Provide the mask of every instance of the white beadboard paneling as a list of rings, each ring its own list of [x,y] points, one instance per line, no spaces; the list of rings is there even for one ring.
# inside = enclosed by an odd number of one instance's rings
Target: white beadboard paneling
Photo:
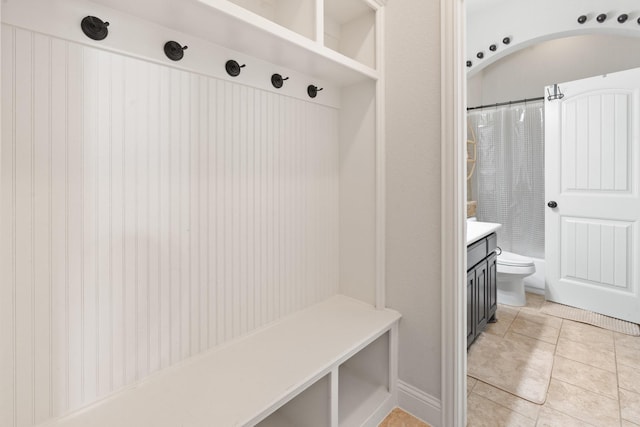
[[[562,150],[563,162],[562,181],[564,190],[612,191],[625,192],[630,190],[631,175],[629,169],[629,155],[632,142],[629,136],[630,122],[629,106],[631,94],[614,92],[588,95],[565,102],[563,118],[563,145]]]
[[[616,94],[615,99],[615,190],[620,191],[630,191],[631,178],[629,172],[629,167],[631,156],[631,148],[633,144],[633,139],[629,136],[630,127],[630,123],[632,119],[630,112],[631,98],[631,94]]]
[[[584,122],[588,125],[588,138],[587,145],[584,149],[588,151],[588,160],[586,165],[588,173],[588,189],[601,189],[601,152],[603,148],[602,142],[602,127],[601,123],[602,119],[602,96],[594,95],[588,96],[588,121]]]
[[[3,351],[0,425],[30,426],[82,406],[161,369],[248,332],[338,292],[339,163],[337,110],[243,85],[111,53],[4,25],[2,29],[2,172],[0,186],[0,274],[11,285],[2,287],[2,332],[12,339]]]
[[[629,266],[634,264],[633,251],[631,247],[631,236],[633,225],[631,224],[620,224],[614,226],[614,246],[615,256],[614,255],[615,264],[614,269],[615,273],[614,286],[629,289],[631,285],[629,282]]]
[[[33,306],[34,326],[39,325],[34,331],[33,339],[34,353],[34,393],[35,408],[34,418],[37,423],[49,418],[52,410],[51,392],[52,302],[51,247],[51,146],[51,39],[41,35],[33,35],[33,54],[33,122],[40,126],[34,126],[32,163],[33,169],[33,238],[32,242],[34,278],[34,302]]]
[[[82,242],[84,226],[82,208],[83,203],[82,136],[83,103],[82,96],[82,59],[83,49],[78,46],[69,44],[67,63],[63,64],[67,70],[67,147],[66,151],[67,175],[67,196],[68,200],[66,213],[67,217],[67,268],[68,272],[67,299],[68,351],[68,393],[69,409],[78,408],[83,402],[83,339],[82,335],[83,325],[83,309],[82,268],[84,261]]]
[[[35,284],[33,255],[35,248],[33,224],[34,206],[33,192],[35,187],[33,162],[34,156],[34,127],[32,123],[34,98],[33,33],[17,30],[15,34],[15,69],[14,128],[14,162],[15,214],[14,220],[15,246],[14,276],[16,324],[16,383],[17,421],[18,425],[28,425],[34,422],[35,406],[35,380],[34,375],[35,355],[34,340],[36,328],[34,300]]]
[[[111,252],[110,279],[112,291],[110,308],[112,319],[111,325],[112,331],[111,343],[112,353],[112,360],[111,373],[113,389],[118,389],[125,384],[125,349],[124,342],[125,330],[124,301],[125,289],[124,270],[125,260],[124,217],[125,213],[124,196],[124,155],[125,151],[124,126],[125,119],[124,104],[124,92],[125,88],[124,73],[124,57],[113,56],[111,63],[111,107],[110,114],[112,126],[110,136],[111,140],[110,161],[110,212]]]
[[[601,182],[603,190],[608,191],[614,190],[615,186],[615,149],[606,149],[601,151],[602,160],[601,169],[602,173]],[[609,94],[602,96],[602,103],[601,107],[602,117],[602,129],[613,129],[616,118],[615,103],[615,96]],[[610,132],[604,132],[602,135],[602,147],[614,147],[615,135]]]
[[[589,281],[599,282],[601,278],[601,271],[602,249],[600,244],[601,242],[601,233],[602,225],[597,223],[588,225],[588,271],[587,276]]]
[[[593,285],[601,286],[600,284],[626,289],[630,289],[629,276],[629,269],[633,261],[633,250],[630,245],[634,224],[628,222],[580,218],[562,218],[561,261],[562,277],[584,281]]]
[[[576,126],[577,128],[576,120],[577,108],[575,102],[567,102],[562,105],[563,111],[563,119],[564,121],[562,129],[563,134],[562,139],[562,155],[563,159],[562,178],[562,186],[564,191],[576,188]]]
[[[16,319],[15,242],[15,154],[14,120],[15,114],[14,104],[16,87],[13,83],[15,78],[15,31],[11,28],[2,27],[1,43],[3,56],[2,61],[2,124],[1,129],[2,143],[0,161],[0,271],[4,280],[0,287],[0,335],[8,340],[0,346],[0,381],[3,385],[0,389],[0,425],[15,426],[16,406]]]
[[[52,190],[51,205],[51,235],[52,321],[52,343],[51,356],[52,378],[52,413],[63,413],[69,406],[69,366],[68,283],[68,170],[67,151],[68,143],[67,120],[67,65],[68,49],[66,43],[51,39],[51,90],[50,94],[51,108],[51,186]],[[7,77],[4,71],[3,79]]]
[[[576,100],[577,107],[576,122],[576,146],[575,150],[576,164],[576,189],[588,189],[588,155],[589,127],[584,124],[589,123],[589,111],[588,98],[584,97]]]

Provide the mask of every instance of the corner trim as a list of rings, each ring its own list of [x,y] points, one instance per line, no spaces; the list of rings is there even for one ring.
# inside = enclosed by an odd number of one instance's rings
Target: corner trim
[[[465,30],[464,0],[441,0],[441,166],[441,272],[441,311],[441,373],[441,425],[449,427],[466,426],[466,286],[464,286],[466,275],[465,225],[466,175],[465,153],[466,129],[466,78],[464,62]]]
[[[441,411],[441,401],[425,392],[409,384],[402,381],[398,381],[398,404],[400,408],[434,427],[440,427]]]
[[[376,148],[376,245],[376,307],[383,310],[386,306],[386,125],[385,121],[386,107],[385,95],[386,91],[385,80],[385,9],[381,6],[376,12],[376,68],[379,74],[379,78],[376,82]]]

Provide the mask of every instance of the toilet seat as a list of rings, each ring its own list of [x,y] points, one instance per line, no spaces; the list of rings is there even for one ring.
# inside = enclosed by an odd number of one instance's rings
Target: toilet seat
[[[535,265],[532,259],[516,254],[504,250],[501,255],[498,256],[497,263],[497,270],[499,273],[523,275],[529,275],[535,273]]]

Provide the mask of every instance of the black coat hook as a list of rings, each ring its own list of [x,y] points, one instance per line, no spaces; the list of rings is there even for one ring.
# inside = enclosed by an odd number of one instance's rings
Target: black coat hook
[[[596,19],[598,23],[602,23],[606,21],[607,17],[607,15],[603,13],[603,14],[598,15]]]
[[[577,21],[579,24],[583,24],[587,21],[587,17],[586,15],[582,15],[578,17]]]
[[[243,68],[247,65],[246,64],[240,65],[237,61],[233,60],[228,60],[225,65],[225,68],[228,74],[233,77],[237,77],[240,73],[242,68]]]
[[[466,66],[468,67],[472,67],[473,64],[472,61],[468,60],[466,62]]]
[[[497,50],[497,46],[496,44],[492,44],[491,46],[490,44],[489,50],[493,52],[495,52]]]
[[[484,53],[482,52],[478,52],[476,55],[476,56],[478,59],[482,59],[484,57]]]
[[[628,18],[628,14],[622,14],[618,16],[617,21],[622,24],[626,22]]]
[[[88,37],[94,40],[102,40],[106,38],[108,34],[108,30],[109,22],[104,22],[99,18],[92,16],[86,16],[81,22],[81,28],[84,34]]]
[[[271,81],[272,85],[276,88],[282,88],[282,87],[284,83],[283,82],[289,79],[289,77],[283,78],[282,75],[276,73],[271,76]]]
[[[308,92],[309,97],[314,98],[317,96],[317,92],[321,91],[324,89],[322,88],[318,88],[317,86],[313,85],[309,85],[307,89],[307,94]]]
[[[177,61],[181,60],[184,56],[184,51],[189,47],[185,46],[181,46],[178,42],[174,41],[168,41],[164,46],[164,51],[167,57],[173,61]]]
[[[506,37],[502,39],[503,43],[503,44],[508,45],[510,44],[511,40],[511,38],[510,37]]]

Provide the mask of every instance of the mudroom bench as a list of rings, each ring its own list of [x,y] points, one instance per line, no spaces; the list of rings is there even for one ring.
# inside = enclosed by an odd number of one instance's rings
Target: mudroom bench
[[[398,313],[388,309],[378,310],[362,302],[341,295],[337,295],[221,347],[164,370],[87,407],[41,425],[49,427],[178,427],[287,426],[332,427],[376,425],[395,405],[395,389]]]

